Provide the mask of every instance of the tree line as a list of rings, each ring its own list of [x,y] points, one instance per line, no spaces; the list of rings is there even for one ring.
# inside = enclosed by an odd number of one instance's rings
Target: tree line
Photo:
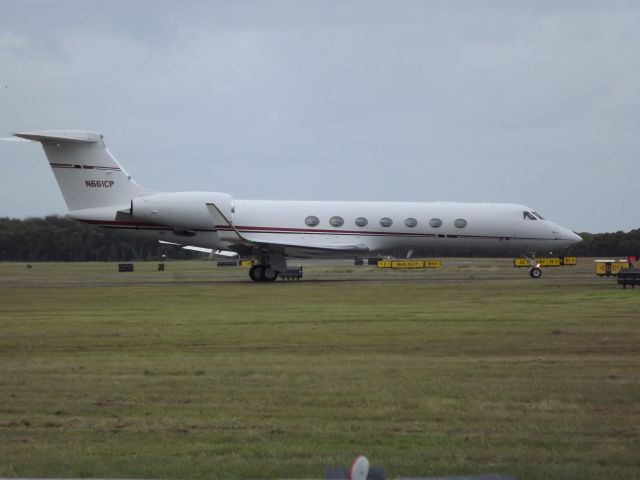
[[[195,252],[187,251],[173,246],[160,244],[156,240],[145,239],[116,230],[102,228],[78,222],[59,216],[48,216],[44,218],[13,219],[0,218],[0,260],[29,262],[48,261],[117,261],[156,260],[165,258],[188,259],[199,255]]]
[[[58,216],[50,216],[43,218],[13,219],[0,217],[0,260],[5,261],[35,262],[42,261],[120,261],[207,258],[205,255],[171,246],[159,244],[156,240],[144,239],[120,231],[96,227]],[[601,233],[580,233],[584,241],[571,247],[568,251],[567,255],[599,257],[624,257],[628,255],[640,255],[640,228],[629,232]],[[495,256],[491,252],[487,252],[487,256]]]
[[[569,254],[575,256],[606,257],[618,257],[635,256],[640,257],[640,228],[626,232],[620,231],[608,233],[599,233],[595,234],[584,232],[578,234],[583,238],[583,242],[573,245],[569,250]]]

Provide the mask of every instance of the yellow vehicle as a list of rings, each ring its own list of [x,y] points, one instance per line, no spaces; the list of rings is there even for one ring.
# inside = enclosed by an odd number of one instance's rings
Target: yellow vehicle
[[[621,269],[630,268],[630,263],[625,259],[596,259],[595,262],[595,271],[596,275],[601,276],[617,276]]]

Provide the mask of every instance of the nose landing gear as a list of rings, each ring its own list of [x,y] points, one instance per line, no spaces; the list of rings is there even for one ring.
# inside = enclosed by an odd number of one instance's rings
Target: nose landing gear
[[[535,253],[527,252],[523,252],[523,256],[527,259],[531,268],[529,272],[530,277],[534,279],[539,279],[542,275],[542,271],[538,262],[536,262]]]
[[[529,274],[532,278],[537,279],[541,277],[542,275],[542,270],[538,267],[537,266],[530,269]]]

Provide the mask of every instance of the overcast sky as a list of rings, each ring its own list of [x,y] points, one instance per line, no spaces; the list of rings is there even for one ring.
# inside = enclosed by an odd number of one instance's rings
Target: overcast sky
[[[109,149],[138,182],[156,191],[207,190],[231,193],[235,198],[414,201],[442,200],[523,203],[573,230],[599,232],[640,228],[640,2],[330,1],[215,1],[189,2],[0,0],[0,135],[42,129],[87,129],[103,133]],[[0,216],[21,217],[66,213],[66,207],[39,144],[0,142]]]

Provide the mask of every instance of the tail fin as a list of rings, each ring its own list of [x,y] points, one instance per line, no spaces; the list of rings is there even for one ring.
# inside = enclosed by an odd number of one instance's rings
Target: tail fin
[[[13,134],[17,137],[40,142],[44,150],[69,210],[74,210],[110,206],[128,205],[133,197],[151,193],[136,183],[131,178],[107,149],[101,134],[87,131],[52,130]]]

